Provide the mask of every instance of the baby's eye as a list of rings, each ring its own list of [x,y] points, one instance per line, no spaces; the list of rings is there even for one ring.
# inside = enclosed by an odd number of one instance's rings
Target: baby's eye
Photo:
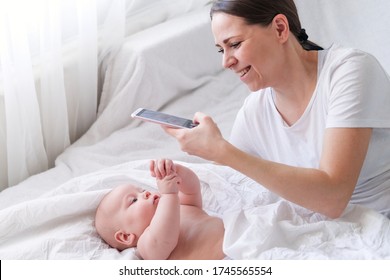
[[[133,198],[132,203],[133,203],[137,202],[138,198]]]

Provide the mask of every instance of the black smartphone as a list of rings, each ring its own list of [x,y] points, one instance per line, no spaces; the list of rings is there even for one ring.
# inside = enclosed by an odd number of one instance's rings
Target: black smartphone
[[[192,121],[192,120],[171,115],[164,113],[151,110],[143,108],[139,108],[130,115],[133,116],[131,117],[140,119],[144,121],[154,122],[155,123],[164,125],[176,128],[192,128],[196,126],[197,124]]]

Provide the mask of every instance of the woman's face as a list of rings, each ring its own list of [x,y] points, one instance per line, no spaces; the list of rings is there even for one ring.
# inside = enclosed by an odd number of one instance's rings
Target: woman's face
[[[212,31],[214,35],[215,44],[223,56],[223,67],[233,70],[248,87],[252,91],[254,91],[271,86],[277,76],[277,60],[280,59],[277,54],[280,44],[277,43],[276,34],[271,25],[267,27],[263,27],[259,25],[248,25],[242,18],[219,12],[213,14],[212,25]]]

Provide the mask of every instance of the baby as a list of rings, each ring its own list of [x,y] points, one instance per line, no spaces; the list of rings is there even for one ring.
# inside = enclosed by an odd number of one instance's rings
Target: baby
[[[202,200],[199,180],[193,171],[168,159],[162,159],[150,162],[150,173],[156,179],[159,192],[152,192],[143,190],[135,186],[128,184],[118,186],[105,196],[99,205],[96,212],[95,225],[98,233],[109,245],[120,250],[137,246],[137,254],[143,259],[223,259],[225,256],[222,249],[224,233],[224,226],[221,219],[210,216],[202,210]]]

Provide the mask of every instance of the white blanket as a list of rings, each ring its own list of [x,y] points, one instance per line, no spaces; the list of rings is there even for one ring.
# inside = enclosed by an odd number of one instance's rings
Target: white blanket
[[[308,211],[273,195],[254,182],[229,168],[202,163],[189,163],[180,162],[195,171],[201,180],[204,207],[208,213],[222,218],[226,227],[224,246],[225,253],[232,259],[390,259],[390,221],[376,212],[356,206],[350,206],[340,219],[330,220],[321,215]],[[124,182],[130,182],[148,189],[155,188],[155,179],[149,175],[147,160],[141,160],[118,165],[70,180],[52,191],[33,200],[16,205],[0,211],[0,255],[2,259],[137,259],[132,248],[121,252],[111,248],[99,238],[94,227],[94,215],[96,207],[104,195],[113,187]]]

